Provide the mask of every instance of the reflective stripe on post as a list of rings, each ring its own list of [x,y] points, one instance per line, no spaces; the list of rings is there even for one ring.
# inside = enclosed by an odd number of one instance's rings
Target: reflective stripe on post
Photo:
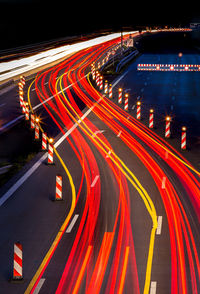
[[[13,280],[19,280],[23,279],[23,275],[22,260],[22,244],[21,244],[18,242],[17,241],[14,245],[14,254],[13,271]]]
[[[58,175],[56,177],[56,189],[55,200],[62,200],[62,176]]]

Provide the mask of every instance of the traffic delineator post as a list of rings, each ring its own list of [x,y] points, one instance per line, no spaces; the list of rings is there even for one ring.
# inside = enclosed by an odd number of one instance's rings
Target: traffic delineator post
[[[58,200],[63,200],[62,195],[62,176],[60,175],[56,175],[56,189],[55,198],[56,202]]]
[[[154,126],[154,110],[152,109],[150,109],[149,116],[149,128],[153,128]]]
[[[171,117],[169,116],[168,115],[165,119],[166,123],[165,128],[165,138],[170,138],[171,134],[171,128],[170,130],[171,122]]]
[[[42,150],[47,150],[47,134],[44,132],[42,132]]]
[[[31,125],[31,129],[34,129],[35,127],[35,117],[32,113],[31,115],[31,119],[30,123]]]
[[[118,91],[118,104],[122,104],[122,88],[119,88]]]
[[[14,252],[13,269],[13,280],[18,281],[23,279],[23,265],[22,263],[23,259],[22,244],[20,242],[16,242],[15,244],[14,242]]]
[[[109,84],[109,97],[111,100],[112,96],[112,84]]]
[[[23,101],[22,106],[22,113],[25,114],[26,112],[26,103],[27,102]]]
[[[108,81],[106,79],[104,86],[104,94],[107,94],[108,92]]]
[[[181,138],[181,148],[182,150],[186,150],[186,130],[187,130],[185,126],[182,127]]]
[[[128,107],[129,95],[127,92],[125,95],[124,109],[126,111],[128,111]]]
[[[99,89],[102,90],[103,88],[103,78],[104,77],[100,76]]]
[[[51,138],[49,139],[48,150],[48,158],[47,162],[50,166],[51,165],[53,164],[53,155],[54,151],[53,146],[53,139]]]
[[[136,117],[139,121],[141,118],[141,102],[139,101],[137,101],[136,115]]]
[[[39,120],[40,119],[36,118],[35,129],[35,140],[39,140]]]
[[[27,102],[26,101],[25,114],[25,120],[28,121],[29,119],[29,107]]]

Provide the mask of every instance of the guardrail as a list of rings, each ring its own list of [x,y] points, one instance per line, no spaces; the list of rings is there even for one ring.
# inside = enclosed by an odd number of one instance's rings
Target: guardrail
[[[119,72],[124,65],[128,62],[134,57],[138,54],[140,53],[138,52],[140,51],[136,50],[134,51],[120,61],[116,68],[116,72]]]

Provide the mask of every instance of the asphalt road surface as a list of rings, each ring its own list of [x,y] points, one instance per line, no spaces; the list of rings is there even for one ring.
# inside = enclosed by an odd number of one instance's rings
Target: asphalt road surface
[[[183,111],[187,112],[178,98],[182,90],[186,102],[194,86],[198,97],[197,73],[145,72],[137,72],[137,63],[169,63],[177,58],[172,55],[164,56],[143,54],[120,76],[113,81],[113,98],[111,99],[98,87],[90,74],[92,61],[97,66],[120,41],[119,39],[78,52],[57,66],[41,72],[34,78],[27,81],[24,87],[25,97],[36,116],[40,117],[40,136],[43,130],[50,137],[54,137],[54,165],[47,165],[47,152],[41,152],[1,190],[0,207],[0,225],[1,229],[0,248],[0,284],[2,293],[164,293],[198,293],[200,289],[200,244],[199,225],[200,195],[199,170],[184,158],[184,154],[175,149],[168,141],[146,126],[148,107],[154,107],[160,118],[156,123],[158,129],[163,121],[162,115],[170,110],[182,107],[176,116],[180,118]],[[23,280],[19,282],[12,281],[13,247],[15,241],[20,241],[23,246]],[[119,85],[130,94],[129,111],[123,111],[124,103],[118,106],[117,99]],[[63,175],[63,201],[54,201],[56,175]],[[135,104],[139,96],[146,111],[142,112],[143,121],[135,120]],[[199,106],[198,101],[192,116]],[[180,78],[185,86],[183,90]],[[173,91],[175,98],[170,98]],[[191,73],[195,78],[188,77]],[[14,96],[10,94],[11,101]]]

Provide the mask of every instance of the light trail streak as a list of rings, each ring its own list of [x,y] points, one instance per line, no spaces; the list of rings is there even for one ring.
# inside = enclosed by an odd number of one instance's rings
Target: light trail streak
[[[184,200],[176,190],[170,176],[157,162],[155,153],[162,159],[178,178],[183,185],[185,192],[191,201],[196,217],[200,216],[200,195],[199,172],[167,143],[130,116],[127,121],[127,114],[113,103],[94,89],[91,83],[86,77],[90,63],[100,57],[109,46],[114,46],[114,41],[103,48],[97,46],[79,53],[55,68],[54,72],[50,71],[38,75],[35,82],[36,92],[41,102],[47,101],[43,106],[58,128],[64,133],[63,126],[71,127],[77,123],[82,114],[74,98],[74,92],[89,108],[97,101],[102,101],[93,110],[96,116],[100,118],[116,135],[121,131],[119,138],[134,152],[149,171],[156,184],[164,205],[168,222],[171,247],[171,293],[197,293],[199,289],[200,273],[200,267],[198,245],[193,234],[193,225],[191,221],[191,217],[187,212]],[[143,200],[151,218],[153,225],[151,231],[146,272],[146,278],[143,293],[148,293],[150,288],[151,271],[153,260],[153,252],[157,223],[157,215],[154,205],[146,191],[133,173],[117,155],[103,134],[94,137],[94,133],[99,130],[86,118],[79,127],[80,130],[75,130],[71,135],[72,139],[66,139],[75,152],[82,168],[82,176],[79,188],[80,193],[83,182],[83,176],[86,187],[86,200],[79,227],[75,239],[56,293],[72,293],[72,289],[80,289],[85,274],[86,276],[86,289],[92,289],[97,282],[100,291],[104,279],[109,256],[106,257],[99,280],[97,278],[101,264],[99,259],[93,261],[93,254],[94,248],[91,243],[94,237],[95,228],[97,224],[100,201],[103,201],[100,190],[101,181],[97,181],[95,185],[91,187],[94,178],[91,170],[95,175],[99,174],[98,165],[90,148],[83,135],[92,142],[105,161],[106,166],[114,176],[118,193],[118,203],[112,232],[117,235],[114,254],[112,260],[105,293],[113,293],[122,291],[128,266],[128,261],[133,266],[132,275],[134,279],[135,292],[140,293],[137,274],[133,276],[133,271],[137,271],[132,229],[130,219],[130,196],[126,179],[131,183]],[[45,81],[50,73],[50,77],[48,87],[54,98],[50,101]],[[162,178],[166,177],[165,189],[162,189]],[[189,275],[186,269],[187,262],[189,266]],[[113,150],[107,158],[108,150]],[[68,277],[72,267],[74,272]],[[74,256],[77,256],[76,263],[74,263]],[[117,223],[120,227],[116,233]],[[101,244],[106,243],[103,237]],[[76,203],[81,199],[77,197]],[[168,158],[164,155],[168,152]],[[137,137],[136,140],[131,134]]]

